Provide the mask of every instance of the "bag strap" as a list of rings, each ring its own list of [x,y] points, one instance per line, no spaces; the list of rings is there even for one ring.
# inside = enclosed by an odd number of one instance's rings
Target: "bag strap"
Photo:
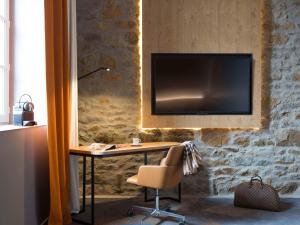
[[[259,181],[261,185],[261,188],[263,188],[263,182],[261,177],[259,176],[255,176],[251,177],[251,179],[249,185],[252,186],[254,180],[255,181]]]
[[[21,95],[18,102],[19,104],[19,108],[21,108],[21,100],[24,98],[22,97],[27,97],[31,100],[29,101],[25,101],[24,103],[28,102],[32,102],[32,99],[30,95],[28,94],[24,94],[22,95]],[[23,105],[24,107],[24,104]]]

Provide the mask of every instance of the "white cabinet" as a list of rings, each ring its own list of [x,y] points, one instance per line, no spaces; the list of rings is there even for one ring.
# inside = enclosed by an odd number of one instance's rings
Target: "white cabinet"
[[[50,204],[49,197],[49,168],[48,159],[47,136],[47,126],[38,126],[34,127],[30,127],[17,129],[12,129],[4,131],[0,131],[0,225],[39,225],[48,217]]]

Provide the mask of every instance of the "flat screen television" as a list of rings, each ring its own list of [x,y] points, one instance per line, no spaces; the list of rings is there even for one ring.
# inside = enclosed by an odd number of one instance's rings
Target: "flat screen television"
[[[151,92],[152,115],[229,115],[227,114],[237,115],[252,114],[252,54],[212,54],[152,53],[151,58]]]

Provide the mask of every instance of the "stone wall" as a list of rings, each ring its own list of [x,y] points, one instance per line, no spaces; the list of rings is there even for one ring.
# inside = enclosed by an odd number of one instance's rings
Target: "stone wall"
[[[80,81],[79,86],[79,132],[81,144],[88,144],[94,142],[117,143],[130,142],[132,137],[138,136],[144,141],[175,141],[194,140],[200,150],[203,157],[203,166],[197,175],[184,178],[183,185],[184,193],[211,195],[230,194],[236,185],[257,174],[263,177],[265,182],[270,183],[283,194],[300,194],[300,138],[300,2],[296,0],[278,0],[266,1],[266,6],[262,17],[264,32],[262,39],[265,47],[265,52],[263,56],[264,65],[262,106],[263,110],[262,129],[256,130],[205,129],[199,130],[167,130],[161,129],[144,131],[140,130],[140,103],[138,27],[139,21],[138,1],[132,0],[77,0],[78,46],[78,65],[79,75],[90,71],[100,66],[107,66],[113,69],[110,73],[103,72]],[[137,167],[143,163],[142,156],[119,157],[97,161],[96,194],[134,194],[138,189],[133,185],[126,184],[126,178],[137,172]],[[153,155],[151,161],[156,163],[163,156],[159,155]]]

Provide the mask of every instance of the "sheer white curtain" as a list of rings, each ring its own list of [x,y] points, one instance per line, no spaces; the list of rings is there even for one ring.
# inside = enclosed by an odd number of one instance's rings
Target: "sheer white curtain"
[[[77,76],[77,42],[76,19],[76,0],[69,0],[69,29],[70,59],[71,71],[70,69],[71,75],[71,110],[70,133],[70,145],[77,146],[78,144],[78,99]],[[70,156],[70,208],[72,213],[78,213],[80,210],[80,202],[79,181],[78,160],[78,156]]]

